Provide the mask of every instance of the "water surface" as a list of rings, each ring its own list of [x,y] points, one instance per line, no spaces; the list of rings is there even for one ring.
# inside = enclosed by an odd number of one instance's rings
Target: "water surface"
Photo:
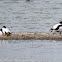
[[[40,1],[36,0],[32,0],[28,2],[25,0],[0,0],[0,28],[4,25],[5,25],[9,28],[10,28],[12,32],[49,32],[50,28],[55,24],[62,20],[62,1],[60,0],[59,1],[55,0],[38,0]]]
[[[0,0],[0,28],[5,25],[7,27],[12,31],[10,32],[50,32],[50,28],[55,24],[62,20],[62,0],[31,0],[28,2],[25,0]],[[62,62],[62,43],[61,41],[51,40],[0,40],[0,62],[60,62],[58,61]]]
[[[0,62],[59,62],[60,61],[61,62],[62,60],[62,42],[61,41],[49,40],[45,41],[47,40],[19,40],[15,41],[17,40],[14,40],[10,41],[12,40],[4,41],[6,40],[1,40],[0,43]]]

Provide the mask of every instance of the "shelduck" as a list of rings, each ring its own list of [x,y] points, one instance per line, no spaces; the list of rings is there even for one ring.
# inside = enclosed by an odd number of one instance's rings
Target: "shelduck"
[[[7,26],[3,26],[2,29],[2,31],[3,35],[7,35],[7,36],[11,35],[11,31],[7,28],[5,27]]]
[[[59,32],[61,35],[62,29],[62,21],[52,27],[51,30],[51,32],[56,33],[54,32]]]

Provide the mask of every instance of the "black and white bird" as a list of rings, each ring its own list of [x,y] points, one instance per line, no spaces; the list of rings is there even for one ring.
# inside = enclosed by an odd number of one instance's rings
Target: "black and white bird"
[[[59,32],[61,35],[62,29],[62,21],[52,27],[51,30],[51,32],[56,33],[54,32]]]
[[[7,26],[3,26],[2,31],[3,35],[7,35],[7,36],[11,35],[11,31],[7,28],[5,27]]]

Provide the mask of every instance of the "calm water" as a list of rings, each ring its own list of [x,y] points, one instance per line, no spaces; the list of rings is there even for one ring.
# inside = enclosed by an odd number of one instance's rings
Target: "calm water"
[[[62,0],[32,0],[28,2],[25,0],[0,0],[0,28],[4,25],[8,27],[13,32],[50,32],[50,28],[55,24],[62,20]],[[62,62],[62,43],[61,41],[51,40],[0,40],[0,62],[60,62],[58,61]]]
[[[28,2],[25,0],[0,0],[0,28],[4,25],[5,25],[10,28],[12,32],[49,32],[50,28],[55,24],[59,22],[61,19],[62,21],[62,0],[32,0],[29,2]]]
[[[10,41],[12,40],[4,41],[6,40],[0,40],[0,62],[60,62],[58,61],[62,62],[62,41],[58,41],[52,40],[54,41],[50,40],[46,40],[48,41],[44,40],[16,40],[18,41],[14,40]]]

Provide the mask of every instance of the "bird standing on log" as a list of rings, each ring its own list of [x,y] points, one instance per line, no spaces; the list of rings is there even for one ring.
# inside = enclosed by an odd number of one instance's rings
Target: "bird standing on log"
[[[11,33],[9,29],[7,28],[5,27],[7,26],[3,26],[2,31],[3,35],[9,36],[10,34],[11,36]]]
[[[62,29],[62,21],[52,27],[51,30],[51,32],[56,33],[54,32],[59,32],[61,35]]]

